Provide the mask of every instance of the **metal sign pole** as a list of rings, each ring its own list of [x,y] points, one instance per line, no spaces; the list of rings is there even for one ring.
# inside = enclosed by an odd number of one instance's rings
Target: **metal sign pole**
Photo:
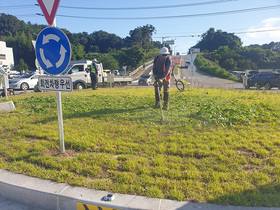
[[[64,137],[63,120],[62,108],[61,93],[59,90],[57,93],[56,91],[57,106],[58,122],[59,129],[60,145],[60,152],[63,153],[65,152],[65,146]],[[56,18],[55,16],[53,23],[52,27],[56,27]]]
[[[193,81],[193,69],[191,72],[191,84],[194,88]],[[193,58],[192,49],[191,51],[191,61],[190,62],[192,67],[193,63]]]
[[[4,88],[5,98],[8,99],[7,85],[8,77],[6,73],[3,75],[4,81]]]
[[[62,106],[61,97],[61,93],[59,90],[57,93],[56,91],[57,106],[58,120],[59,128],[60,144],[60,150],[63,154],[65,151],[64,136],[63,123]]]

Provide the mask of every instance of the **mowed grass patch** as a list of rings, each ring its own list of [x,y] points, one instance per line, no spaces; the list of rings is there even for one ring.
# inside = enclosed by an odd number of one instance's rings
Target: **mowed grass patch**
[[[113,89],[83,90],[70,93],[62,93],[65,143],[66,152],[61,154],[59,150],[59,140],[55,92],[35,93],[9,97],[14,103],[17,110],[11,113],[0,113],[0,167],[14,172],[73,185],[114,192],[185,201],[191,201],[229,205],[280,207],[280,151],[279,127],[280,123],[279,94],[267,92],[221,90],[211,89],[189,89],[183,93],[171,88],[170,109],[163,112],[165,121],[161,121],[160,109],[154,109],[154,89],[146,88],[129,89],[125,88],[115,88]],[[0,99],[1,103],[7,99]]]

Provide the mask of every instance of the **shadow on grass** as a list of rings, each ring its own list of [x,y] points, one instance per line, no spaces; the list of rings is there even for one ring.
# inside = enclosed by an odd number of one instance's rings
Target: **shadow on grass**
[[[280,207],[280,184],[271,184],[265,185],[260,187],[256,189],[244,191],[245,192],[235,193],[231,194],[222,196],[212,200],[208,200],[208,204],[190,202],[177,209],[179,210],[190,209],[194,209],[198,208],[203,209],[215,209],[219,210],[226,209],[248,209],[248,207],[268,207],[266,208],[261,208],[262,210],[269,209],[272,207]],[[254,209],[259,209],[257,208],[251,208]],[[280,209],[280,208],[276,208],[276,209]]]
[[[122,117],[126,120],[130,119],[128,120],[144,121],[151,118],[151,116],[145,115],[139,115],[139,113],[140,113],[147,109],[153,109],[150,107],[143,106],[134,108],[119,109],[107,108],[89,111],[87,112],[81,111],[70,113],[63,113],[63,120],[77,118],[91,117],[95,119],[101,119],[105,117],[105,116],[123,114],[127,114],[128,116],[123,115],[125,116]],[[35,122],[38,123],[44,123],[57,120],[57,116],[46,116],[43,120]],[[133,115],[133,118],[132,116],[130,117],[129,115]],[[119,117],[121,116],[116,116]]]

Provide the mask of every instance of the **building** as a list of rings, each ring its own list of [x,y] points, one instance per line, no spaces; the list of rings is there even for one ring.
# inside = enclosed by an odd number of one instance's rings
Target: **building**
[[[13,49],[9,47],[6,47],[6,42],[2,41],[0,41],[0,67],[4,68],[4,70],[8,70],[9,72],[9,70],[14,68],[14,64]]]

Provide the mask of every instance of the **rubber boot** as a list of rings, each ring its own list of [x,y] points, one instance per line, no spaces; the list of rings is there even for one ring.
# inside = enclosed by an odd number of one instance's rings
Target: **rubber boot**
[[[164,110],[168,110],[169,108],[169,93],[164,93],[164,103],[163,108]]]

